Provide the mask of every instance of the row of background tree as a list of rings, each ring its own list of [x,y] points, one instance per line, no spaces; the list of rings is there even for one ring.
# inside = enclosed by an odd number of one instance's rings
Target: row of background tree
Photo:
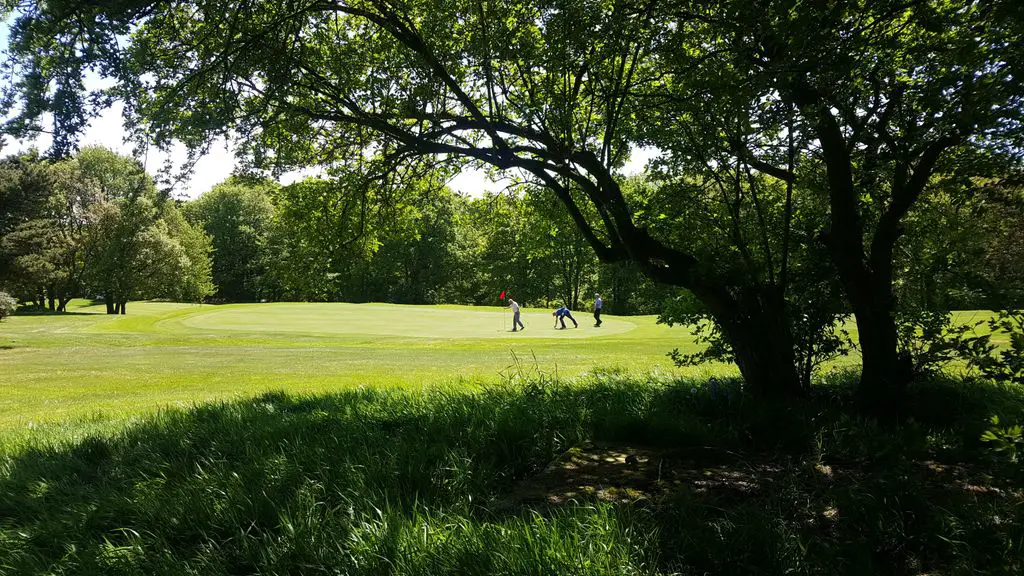
[[[581,234],[550,196],[533,189],[469,197],[450,191],[438,171],[386,192],[353,173],[330,179],[308,179],[284,187],[265,179],[233,177],[194,200],[175,201],[158,192],[138,163],[102,148],[88,147],[69,160],[49,163],[35,154],[6,157],[0,164],[0,283],[23,301],[59,311],[74,296],[104,297],[110,312],[124,312],[127,300],[145,298],[225,302],[280,301],[379,301],[414,304],[497,304],[502,289],[528,305],[545,306],[563,303],[576,310],[587,306],[594,293],[604,293],[611,312],[623,314],[667,313],[682,318],[700,309],[697,303],[673,288],[658,285],[627,264],[600,264]],[[909,218],[899,253],[897,291],[904,309],[935,311],[1023,306],[1024,298],[1024,204],[1019,187],[1002,181],[961,181],[938,177]],[[674,185],[634,176],[624,180],[624,189],[639,209],[657,210],[656,220],[677,220],[687,214]],[[808,289],[828,292],[829,270],[810,249],[794,262],[820,277]],[[715,235],[731,233],[729,221],[709,225],[702,251],[733,250]],[[826,217],[805,209],[810,235]]]
[[[234,177],[191,201],[176,201],[158,192],[138,163],[102,148],[87,147],[70,160],[49,163],[34,153],[6,158],[0,162],[0,286],[29,304],[62,311],[73,296],[101,297],[111,304],[109,312],[125,312],[127,300],[155,298],[219,302],[287,301],[378,301],[414,304],[498,304],[501,290],[529,305],[546,306],[563,303],[578,310],[598,292],[605,292],[610,311],[622,314],[656,313],[673,290],[655,284],[626,264],[600,265],[586,242],[549,197],[532,190],[517,194],[493,193],[473,198],[450,191],[436,172],[396,190],[402,200],[380,198],[362,178],[309,179],[283,187],[266,179]]]

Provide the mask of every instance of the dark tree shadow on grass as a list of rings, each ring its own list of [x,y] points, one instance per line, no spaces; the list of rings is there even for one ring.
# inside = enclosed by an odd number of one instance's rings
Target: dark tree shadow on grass
[[[15,315],[18,316],[72,316],[92,316],[103,315],[103,312],[90,312],[68,311],[53,311],[46,309],[38,309],[34,308],[30,309],[23,308],[19,308]]]
[[[802,405],[774,406],[745,400],[732,384],[677,383],[669,385],[605,378],[583,387],[538,382],[471,392],[400,393],[366,389],[314,397],[267,394],[250,400],[161,413],[112,436],[60,446],[27,448],[9,458],[0,477],[0,565],[22,573],[182,573],[184,568],[205,574],[300,573],[341,566],[349,573],[563,573],[585,559],[593,574],[644,566],[664,572],[754,573],[803,572],[908,574],[929,570],[1006,572],[1021,565],[1019,556],[1005,555],[1006,546],[1024,536],[1020,514],[1024,501],[1011,483],[993,477],[981,462],[941,461],[970,451],[970,438],[957,436],[970,418],[962,413],[938,425],[920,421],[895,431],[847,416],[845,392],[828,391]],[[974,399],[979,415],[1001,405],[1019,410],[1020,397],[1002,389],[990,397],[956,383],[938,383],[929,398]],[[930,443],[937,434],[944,438],[941,450]]]

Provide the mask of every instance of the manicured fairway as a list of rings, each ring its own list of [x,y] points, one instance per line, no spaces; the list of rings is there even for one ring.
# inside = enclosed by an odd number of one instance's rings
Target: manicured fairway
[[[415,387],[450,384],[475,385],[519,370],[571,376],[598,368],[644,371],[677,372],[665,354],[675,347],[687,350],[695,346],[687,329],[657,325],[654,317],[607,317],[599,330],[588,313],[578,313],[579,329],[554,330],[550,311],[524,309],[525,331],[512,334],[510,313],[497,308],[299,303],[251,304],[217,306],[168,303],[130,303],[128,316],[105,316],[102,307],[80,303],[63,316],[16,316],[0,323],[0,428],[23,427],[34,423],[95,415],[114,416],[221,398],[252,395],[269,390],[320,392],[361,385]],[[703,371],[731,371],[728,367],[716,366]]]
[[[266,391],[323,392],[358,386],[424,387],[441,385],[474,386],[520,372],[572,376],[602,368],[684,375],[665,355],[674,348],[692,352],[697,346],[686,328],[658,325],[654,316],[626,317],[605,316],[603,327],[594,329],[592,315],[578,312],[579,329],[554,330],[549,310],[524,309],[525,332],[511,333],[511,315],[504,309],[451,306],[405,306],[380,304],[298,303],[244,304],[218,306],[154,302],[130,303],[128,316],[107,316],[102,307],[73,302],[68,315],[12,317],[0,324],[0,429],[22,428],[48,422],[99,416],[104,419],[217,399],[251,396]],[[733,366],[709,365],[688,373],[737,373]],[[988,312],[962,312],[957,317],[966,323],[989,317]]]

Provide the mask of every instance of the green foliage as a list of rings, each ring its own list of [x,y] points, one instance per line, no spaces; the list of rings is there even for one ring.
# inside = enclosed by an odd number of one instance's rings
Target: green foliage
[[[271,297],[278,299],[377,301],[409,303],[431,303],[459,301],[465,297],[450,288],[459,272],[474,274],[473,270],[465,269],[458,260],[459,236],[468,232],[460,226],[466,201],[444,188],[438,172],[389,190],[357,174],[349,172],[332,179],[308,179],[282,188],[274,194],[274,218],[264,265]],[[383,194],[401,195],[402,201],[384,201]]]
[[[216,186],[196,199],[185,203],[183,208],[186,218],[192,223],[202,228],[211,239],[213,252],[212,282],[216,287],[216,298],[228,301],[255,301],[266,296],[266,267],[269,263],[269,237],[274,215],[274,208],[271,199],[278,187],[270,182],[252,182],[233,178]]]
[[[1024,311],[1004,310],[995,317],[988,320],[989,334],[972,339],[966,351],[972,367],[976,368],[984,377],[997,382],[1006,382],[1024,386]],[[1005,346],[996,346],[992,341],[993,336],[1009,340]]]
[[[1018,288],[1024,280],[1024,255],[1010,247],[1016,245],[1024,212],[1024,204],[1018,197],[1021,192],[1005,180],[971,177],[978,167],[954,165],[950,169],[953,173],[935,177],[905,221],[906,232],[901,239],[896,257],[897,275],[894,287],[902,308],[932,310],[977,309],[997,309],[1021,300]]]
[[[988,444],[992,451],[1002,456],[1012,464],[1018,464],[1020,455],[1024,450],[1024,427],[1018,424],[1005,426],[1000,426],[1000,418],[994,414],[989,421],[991,425],[981,436],[980,440]]]
[[[657,322],[670,326],[679,325],[689,327],[693,332],[696,343],[704,347],[695,353],[683,354],[676,348],[668,354],[676,366],[696,366],[708,362],[733,362],[732,351],[719,326],[701,305],[699,301],[690,292],[683,292],[666,302]]]
[[[53,310],[55,300],[60,299],[60,309],[78,289],[82,270],[81,243],[81,223],[89,219],[83,199],[64,187],[59,168],[42,160],[34,152],[20,157],[7,157],[1,163],[0,208],[0,285],[6,286],[8,290],[41,307],[48,296]]]
[[[152,293],[154,296],[165,297],[181,302],[201,302],[214,293],[215,287],[213,280],[213,247],[211,237],[205,233],[201,227],[190,224],[175,205],[167,205],[155,232],[161,239],[163,245],[156,288]]]
[[[898,335],[901,349],[910,356],[915,374],[930,376],[940,372],[952,362],[961,358],[970,346],[975,346],[975,329],[985,322],[964,323],[955,321],[951,312],[938,312],[925,310],[901,312],[898,322]]]
[[[0,291],[0,320],[12,315],[18,309],[18,301],[6,292]]]

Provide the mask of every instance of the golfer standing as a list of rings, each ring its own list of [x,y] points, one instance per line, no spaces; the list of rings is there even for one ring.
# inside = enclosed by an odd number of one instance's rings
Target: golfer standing
[[[602,323],[601,319],[601,315],[603,304],[602,297],[598,294],[596,297],[594,304],[594,309],[595,327],[600,327]]]
[[[521,322],[520,317],[520,307],[517,302],[510,298],[509,301],[509,307],[513,313],[513,332],[516,332],[518,327],[525,329],[525,325]]]

